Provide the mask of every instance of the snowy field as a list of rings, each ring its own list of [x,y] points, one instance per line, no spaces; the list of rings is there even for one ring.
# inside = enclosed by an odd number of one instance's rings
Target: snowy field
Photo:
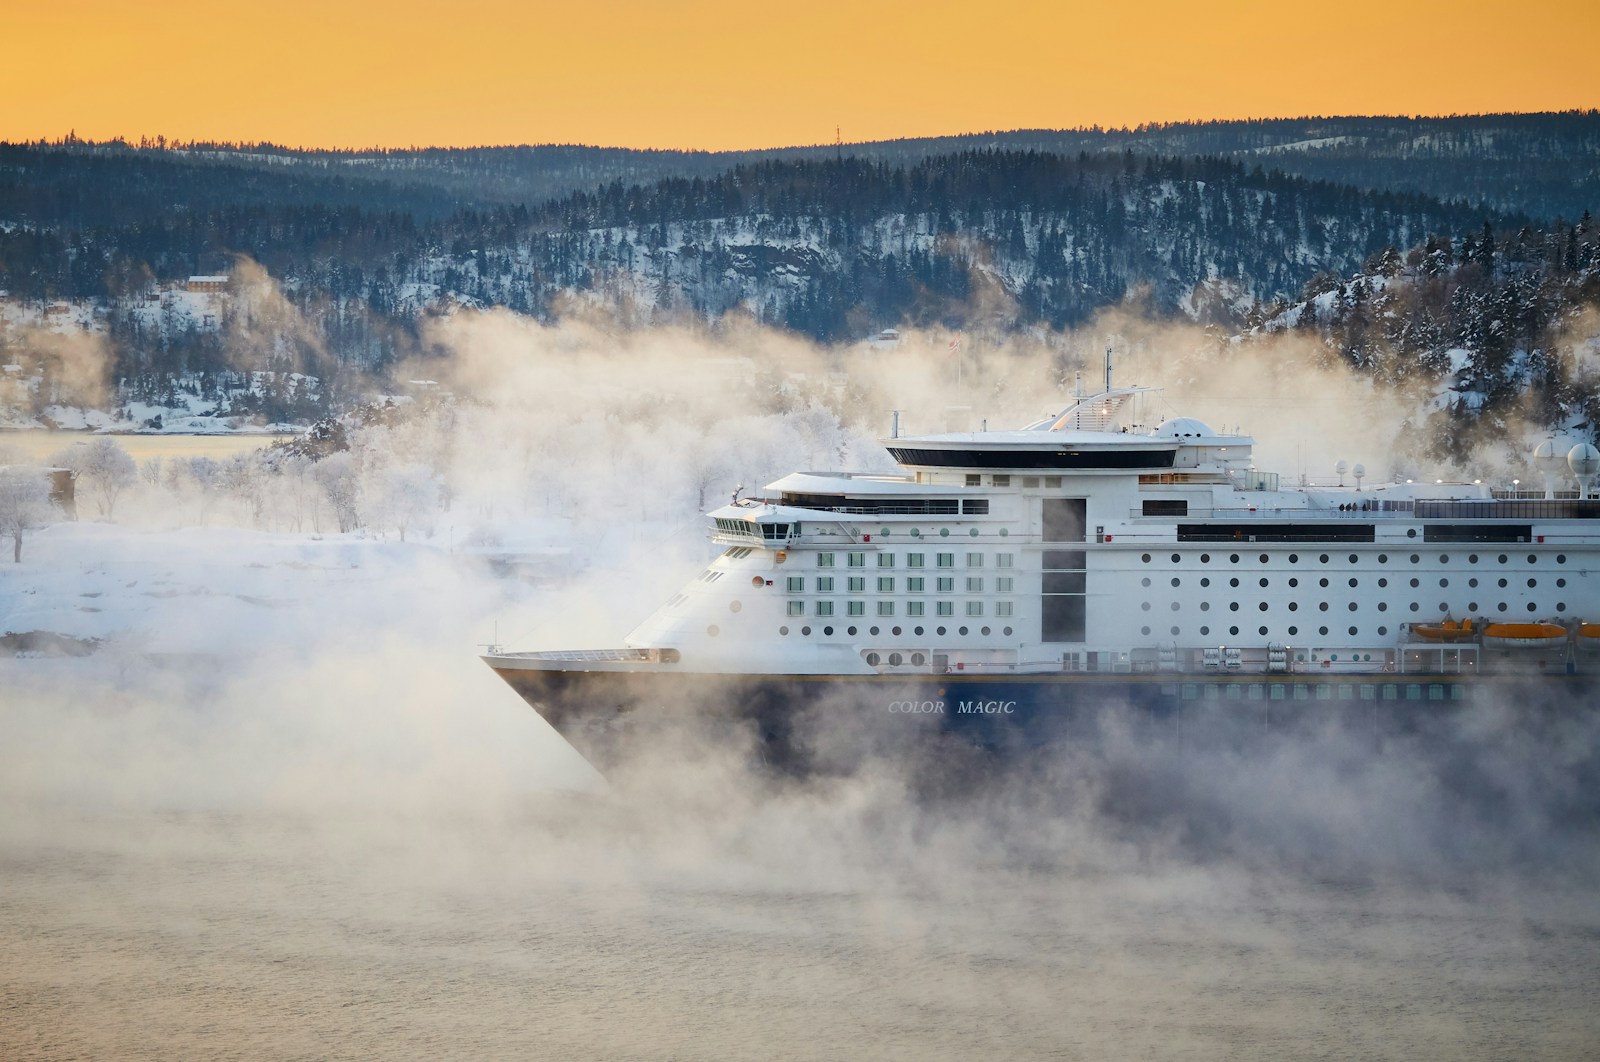
[[[428,545],[215,528],[146,532],[101,524],[64,524],[42,531],[30,542],[25,563],[0,565],[0,633],[44,632],[98,643],[91,656],[0,655],[0,688],[6,689],[7,727],[38,727],[33,737],[79,744],[78,771],[55,771],[48,791],[67,800],[84,784],[103,790],[149,777],[184,778],[191,792],[209,791],[222,805],[280,781],[259,776],[292,748],[304,749],[306,765],[339,762],[339,772],[303,779],[321,797],[345,788],[381,784],[388,769],[445,771],[528,791],[583,782],[588,769],[475,656],[501,623],[511,632],[521,617],[537,632],[540,600],[559,602],[559,593],[539,593],[521,580],[498,577],[481,557]],[[141,747],[140,737],[170,727],[174,730],[152,747]],[[0,786],[19,782],[14,769]]]

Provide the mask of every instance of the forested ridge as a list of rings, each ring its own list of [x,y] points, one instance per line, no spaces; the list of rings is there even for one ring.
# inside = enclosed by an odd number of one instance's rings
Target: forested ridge
[[[94,307],[90,326],[107,335],[123,396],[157,397],[199,376],[222,395],[229,373],[295,370],[329,384],[300,394],[296,414],[316,411],[422,349],[419,324],[436,314],[501,305],[548,321],[576,300],[604,307],[624,321],[717,324],[733,313],[830,343],[855,341],[886,327],[921,326],[998,332],[1079,327],[1111,305],[1242,333],[1295,319],[1356,365],[1392,375],[1445,372],[1453,349],[1552,350],[1552,332],[1593,299],[1597,236],[1588,209],[1551,216],[1544,191],[1555,181],[1573,206],[1600,190],[1600,115],[1589,113],[1449,119],[1325,119],[1012,134],[728,155],[566,147],[303,153],[264,145],[0,144],[0,278],[10,327],[0,327],[0,354],[13,363],[30,355],[31,331],[52,303]],[[191,274],[238,274],[257,262],[296,313],[297,328],[272,338],[251,300],[222,294],[200,308],[171,296]],[[1488,191],[1474,198],[1417,191],[1444,172],[1477,173]],[[561,195],[521,200],[538,175]]]

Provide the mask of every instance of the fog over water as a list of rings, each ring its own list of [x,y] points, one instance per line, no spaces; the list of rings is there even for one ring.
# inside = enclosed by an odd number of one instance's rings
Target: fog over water
[[[913,431],[949,413],[942,336],[899,362],[858,366],[843,393],[829,383],[825,355],[777,337],[612,336],[593,323],[544,330],[499,314],[441,325],[464,406],[390,442],[443,464],[456,500],[431,537],[408,540],[161,525],[55,527],[30,539],[28,562],[0,578],[0,611],[92,623],[137,618],[88,658],[0,659],[0,1058],[1123,1058],[1587,1058],[1600,1040],[1600,735],[1588,705],[1486,704],[1378,736],[1359,719],[1313,723],[1254,740],[1160,740],[1116,727],[970,785],[941,788],[908,760],[876,758],[847,774],[804,782],[774,778],[752,763],[740,741],[663,743],[603,783],[473,655],[494,633],[511,648],[611,646],[708,556],[694,506],[791,469],[881,462],[872,439],[894,378],[907,377]],[[995,427],[1042,414],[1059,350],[1016,353],[987,376]],[[520,537],[546,565],[533,580],[508,577],[490,554]],[[746,381],[765,372],[783,384],[785,406]]]

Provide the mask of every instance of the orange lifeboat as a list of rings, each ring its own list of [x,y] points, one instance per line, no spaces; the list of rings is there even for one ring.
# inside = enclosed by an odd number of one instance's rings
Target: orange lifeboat
[[[1600,623],[1585,622],[1580,624],[1576,632],[1576,639],[1578,647],[1588,650],[1600,650]]]
[[[1454,642],[1471,640],[1475,633],[1472,619],[1463,620],[1459,624],[1452,619],[1446,619],[1440,624],[1413,624],[1410,629],[1416,637],[1429,641]]]
[[[1552,623],[1497,623],[1484,626],[1482,642],[1485,647],[1508,649],[1546,648],[1557,646],[1569,636],[1566,627]]]

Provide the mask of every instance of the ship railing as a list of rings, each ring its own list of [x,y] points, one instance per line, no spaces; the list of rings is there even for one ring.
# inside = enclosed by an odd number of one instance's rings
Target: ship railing
[[[546,661],[575,662],[649,662],[661,659],[659,650],[621,648],[617,649],[533,651],[499,654],[505,657]]]
[[[1410,518],[1412,514],[1409,509],[1387,508],[1362,510],[1357,501],[1355,510],[1296,507],[1288,508],[1247,506],[1227,507],[1192,507],[1182,514],[1158,514],[1145,512],[1142,507],[1128,510],[1128,516],[1133,519],[1185,520],[1206,519],[1250,519],[1271,520],[1293,519],[1306,520],[1342,520],[1358,522],[1386,519]]]
[[[986,661],[953,661],[943,666],[935,665],[932,670],[935,674],[967,675],[1012,674],[1051,674],[1069,672],[1075,673],[1128,674],[1138,670],[1130,661],[1120,661],[1104,664],[1094,669],[1083,667],[1072,669],[1064,667],[1060,659],[1039,661],[1000,662]]]
[[[1480,669],[1480,646],[1470,643],[1445,643],[1415,641],[1402,643],[1397,654],[1400,674],[1428,674],[1477,673]]]

